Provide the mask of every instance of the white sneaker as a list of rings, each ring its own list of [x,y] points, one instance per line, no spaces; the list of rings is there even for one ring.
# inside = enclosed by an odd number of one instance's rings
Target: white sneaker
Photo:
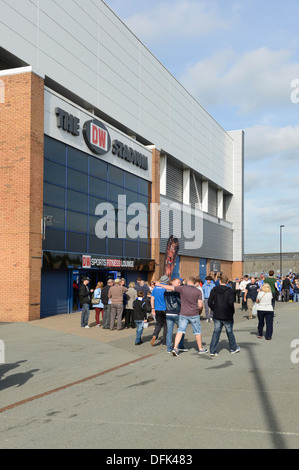
[[[91,327],[87,325],[87,326],[84,327],[87,329],[89,329]]]

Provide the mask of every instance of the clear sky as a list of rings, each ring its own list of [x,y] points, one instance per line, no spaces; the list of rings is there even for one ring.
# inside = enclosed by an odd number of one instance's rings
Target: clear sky
[[[245,253],[279,252],[280,225],[284,225],[283,234],[283,251],[299,251],[299,51],[299,0],[293,0],[141,0],[106,0],[104,1],[213,117],[226,130],[245,129]]]

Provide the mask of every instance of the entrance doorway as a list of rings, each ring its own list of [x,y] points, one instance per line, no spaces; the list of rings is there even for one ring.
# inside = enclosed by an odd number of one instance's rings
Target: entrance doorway
[[[103,282],[104,286],[107,284],[108,279],[115,279],[118,277],[123,277],[125,280],[126,278],[125,272],[112,271],[92,270],[75,270],[70,272],[69,284],[68,295],[68,308],[69,314],[80,310],[81,308],[79,300],[79,288],[82,281],[83,277],[89,277],[90,280],[89,285],[89,289],[95,289],[98,282]]]

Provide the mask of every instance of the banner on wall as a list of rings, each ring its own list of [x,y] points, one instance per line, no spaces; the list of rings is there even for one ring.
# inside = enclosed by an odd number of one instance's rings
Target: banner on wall
[[[168,239],[167,243],[165,257],[164,270],[164,274],[168,276],[170,280],[176,263],[177,255],[178,257],[179,245],[179,240],[172,235]]]

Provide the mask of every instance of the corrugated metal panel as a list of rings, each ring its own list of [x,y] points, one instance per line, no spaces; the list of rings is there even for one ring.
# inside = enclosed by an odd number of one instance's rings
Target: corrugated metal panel
[[[177,166],[171,162],[167,160],[166,186],[166,190],[167,196],[171,198],[180,202],[183,202],[183,169]]]
[[[217,216],[217,190],[214,188],[210,186],[209,187],[208,208],[208,213],[212,215]]]
[[[202,183],[201,179],[192,172],[191,171],[190,178],[190,202],[192,205],[197,204],[201,204],[202,202]]]
[[[184,225],[182,211],[176,210],[170,211],[168,215],[167,209],[163,209],[163,203],[170,206],[171,202],[167,198],[161,197],[161,214],[160,221],[161,223],[163,218],[163,224],[161,224],[161,230],[160,249],[161,253],[165,253],[168,237],[173,234],[175,236],[179,239],[179,255],[202,258],[207,258],[219,260],[233,260],[233,230],[218,223],[217,219],[214,221],[206,220],[205,217],[202,221],[203,226],[202,241],[202,246],[197,249],[186,248],[185,243],[192,241],[192,238],[188,238],[188,234],[185,226]],[[193,230],[195,229],[195,217],[193,212],[191,225]],[[167,218],[169,221],[169,227],[167,227]],[[197,275],[199,273],[193,273]]]
[[[52,270],[54,271],[42,271],[41,282],[41,318],[48,316],[53,316],[59,314],[63,314],[68,313],[68,272],[66,271]]]

